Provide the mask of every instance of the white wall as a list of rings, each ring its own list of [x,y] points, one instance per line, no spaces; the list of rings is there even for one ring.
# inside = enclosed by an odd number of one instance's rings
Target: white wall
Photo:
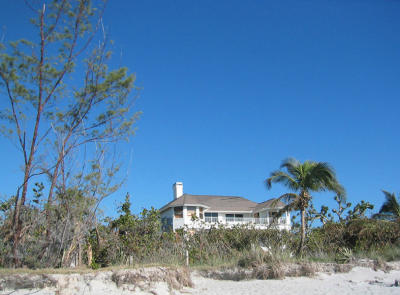
[[[184,226],[185,225],[195,228],[199,228],[203,226],[202,221],[194,221],[189,217],[187,215],[187,207],[183,205],[183,218],[174,218],[174,208],[170,208],[162,213],[161,214],[161,218],[171,218],[173,221],[173,229],[175,230]],[[225,212],[218,212],[218,223],[219,222],[224,224],[226,221],[226,214],[243,214],[243,218],[253,218],[253,213]],[[279,224],[278,227],[280,229],[285,229],[290,230],[290,214],[285,214],[281,217],[286,217],[286,224]],[[264,210],[261,212],[259,212],[261,218],[266,218],[270,217],[269,214],[269,210]],[[268,225],[258,224],[257,227],[261,228],[266,228]],[[199,212],[197,206],[196,211],[197,215]],[[205,226],[210,226],[209,224]]]
[[[161,213],[160,216],[162,218],[173,218],[174,214],[174,209],[172,208],[170,208],[166,210]]]

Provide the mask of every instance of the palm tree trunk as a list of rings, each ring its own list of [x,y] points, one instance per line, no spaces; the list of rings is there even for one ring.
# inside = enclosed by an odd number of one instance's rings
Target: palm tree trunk
[[[301,208],[301,237],[299,247],[297,252],[298,255],[302,255],[303,250],[305,241],[305,228],[306,224],[305,215],[305,208]]]

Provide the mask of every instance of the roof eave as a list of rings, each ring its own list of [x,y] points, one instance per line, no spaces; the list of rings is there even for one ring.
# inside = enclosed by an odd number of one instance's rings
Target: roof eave
[[[253,211],[249,211],[233,210],[211,210],[208,212],[214,212],[229,213],[253,213]]]
[[[210,207],[203,204],[192,204],[188,203],[188,204],[171,205],[168,205],[163,207],[159,209],[160,214],[161,213],[167,210],[168,209],[177,207],[181,207],[186,206],[186,207],[190,206],[201,207],[208,208],[206,209],[210,208]]]
[[[267,207],[259,209],[257,209],[252,212],[257,213],[264,211],[279,210],[283,209],[285,207],[281,206],[283,207]]]

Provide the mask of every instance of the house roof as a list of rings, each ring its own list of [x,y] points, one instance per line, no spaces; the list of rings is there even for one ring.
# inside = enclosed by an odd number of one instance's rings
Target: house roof
[[[236,196],[227,196],[205,195],[199,195],[183,194],[182,196],[170,202],[161,208],[160,211],[161,212],[165,211],[166,209],[180,206],[203,206],[207,208],[207,211],[223,211],[248,212],[257,212],[261,211],[266,208],[271,208],[274,199],[258,204],[242,197]],[[283,202],[278,202],[275,207],[280,207],[284,206]]]
[[[285,205],[282,201],[274,199],[270,199],[270,200],[265,201],[261,203],[260,203],[255,207],[254,212],[255,213],[262,211],[263,209],[270,208],[281,208],[285,206]]]

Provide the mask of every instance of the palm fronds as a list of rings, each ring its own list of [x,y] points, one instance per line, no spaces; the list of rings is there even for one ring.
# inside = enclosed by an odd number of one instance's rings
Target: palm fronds
[[[295,193],[288,193],[279,197],[276,201],[285,200],[287,201],[286,206],[279,211],[280,215],[287,211],[299,210],[301,214],[301,240],[298,253],[301,253],[304,244],[305,236],[305,210],[308,206],[312,198],[309,192],[328,191],[333,191],[340,195],[344,196],[345,192],[343,187],[338,182],[334,169],[327,162],[322,162],[306,161],[302,163],[294,158],[287,158],[282,163],[280,167],[281,169],[272,172],[265,182],[268,189],[270,189],[273,183],[280,183],[282,184]]]
[[[391,193],[387,191],[383,190],[382,191],[385,196],[385,201],[380,209],[379,213],[374,215],[375,218],[384,219],[399,219],[400,221],[400,201],[396,197],[395,193]]]

